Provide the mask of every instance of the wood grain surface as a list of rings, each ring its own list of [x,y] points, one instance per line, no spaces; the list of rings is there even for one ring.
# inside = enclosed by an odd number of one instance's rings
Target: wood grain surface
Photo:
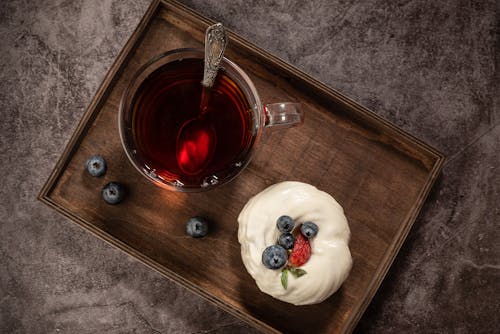
[[[212,22],[177,3],[155,1],[108,73],[54,171],[41,192],[40,199],[101,238],[120,248],[144,263],[266,332],[309,333],[344,333],[352,330],[373,296],[397,253],[441,168],[444,157],[432,148],[405,133],[344,96],[232,33],[226,55],[242,67],[252,79],[264,102],[301,101],[306,113],[306,122],[300,127],[266,130],[250,165],[237,179],[213,191],[191,194],[172,192],[158,188],[143,177],[131,166],[120,144],[117,122],[118,105],[122,94],[130,78],[139,67],[153,57],[168,50],[184,47],[201,48],[205,29]],[[287,180],[295,180],[310,183],[334,196],[344,208],[352,233],[350,247],[354,261],[352,272],[340,290],[322,304],[297,307],[276,300],[260,292],[242,264],[237,236],[237,216],[248,199],[271,184]],[[194,240],[185,234],[185,222],[193,215],[204,215],[213,221],[209,237]],[[108,181],[117,181],[126,185],[129,195],[121,205],[110,206],[101,199],[101,189]],[[109,164],[105,177],[93,178],[84,169],[85,159],[94,154],[103,155]]]

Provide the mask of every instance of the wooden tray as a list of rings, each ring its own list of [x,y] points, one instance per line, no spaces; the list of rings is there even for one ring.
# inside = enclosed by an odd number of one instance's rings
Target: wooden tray
[[[227,56],[241,66],[250,76],[265,102],[300,101],[307,112],[304,126],[278,131],[266,131],[251,164],[235,181],[209,193],[189,194],[170,192],[156,187],[136,172],[127,159],[120,144],[117,125],[118,104],[125,86],[138,67],[156,55],[179,47],[201,47],[205,28],[214,22],[177,3],[154,1],[105,78],[39,197],[43,201],[94,234],[128,253],[147,265],[265,332],[347,333],[351,332],[375,293],[404,240],[441,168],[444,157],[434,149],[402,131],[351,100],[231,32]],[[237,216],[248,199],[271,184],[285,180],[297,180],[315,185],[334,196],[344,208],[352,231],[351,250],[355,264],[349,277],[341,289],[326,301],[318,305],[297,307],[276,300],[260,292],[242,264],[237,236]],[[198,214],[211,218],[215,223],[209,236],[203,239],[193,239],[184,235],[185,223],[189,217]],[[112,180],[125,183],[130,192],[126,202],[116,206],[107,205],[101,198],[100,191],[104,184]],[[108,171],[103,178],[91,178],[84,170],[85,159],[94,154],[102,154],[108,162]]]

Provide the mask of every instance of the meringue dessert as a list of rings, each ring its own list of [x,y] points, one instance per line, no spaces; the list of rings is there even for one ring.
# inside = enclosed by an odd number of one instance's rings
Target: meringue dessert
[[[350,230],[342,208],[333,197],[311,185],[304,183],[287,181],[270,186],[249,200],[238,217],[238,240],[241,245],[241,256],[246,269],[253,278],[261,291],[277,299],[296,305],[304,305],[320,303],[337,291],[349,274],[352,264],[352,260],[348,245],[350,237]]]

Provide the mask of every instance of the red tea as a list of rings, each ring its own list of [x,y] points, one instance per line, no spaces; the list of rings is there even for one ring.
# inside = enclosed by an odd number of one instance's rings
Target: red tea
[[[138,160],[142,162],[144,170],[170,182],[176,181],[184,185],[201,185],[207,177],[224,178],[243,165],[252,141],[253,131],[253,121],[251,108],[243,92],[238,86],[223,70],[219,71],[214,86],[210,89],[205,111],[201,117],[203,65],[203,59],[184,59],[164,65],[149,75],[138,89],[132,104],[132,132]],[[182,126],[194,118],[203,120],[196,123],[196,129],[200,134],[201,149],[192,151],[190,159],[203,161],[201,170],[185,168],[182,161],[182,150],[187,144],[178,142],[185,137],[179,135]],[[214,149],[207,153],[205,148],[206,140]],[[207,133],[212,133],[215,139],[205,138]]]

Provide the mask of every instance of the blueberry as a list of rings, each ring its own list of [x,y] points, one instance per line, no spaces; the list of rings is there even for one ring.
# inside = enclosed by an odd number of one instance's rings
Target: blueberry
[[[277,227],[279,231],[283,233],[292,231],[294,226],[294,222],[292,218],[290,216],[284,215],[282,216],[280,216],[277,221]]]
[[[103,157],[101,156],[95,155],[97,156],[92,156],[86,160],[86,168],[89,174],[93,176],[98,177],[104,175],[107,169],[106,163]]]
[[[280,245],[286,249],[292,249],[294,245],[295,239],[293,235],[291,233],[287,232],[285,233],[283,233],[279,236],[278,243]]]
[[[282,246],[278,245],[267,246],[262,255],[262,262],[264,266],[270,269],[278,269],[284,266],[287,261],[287,251]]]
[[[189,219],[186,225],[186,233],[192,237],[196,238],[200,238],[206,236],[208,233],[208,222],[205,218],[197,216],[196,216]]]
[[[124,199],[125,195],[125,187],[119,183],[111,182],[105,185],[102,190],[102,197],[106,203],[114,205],[119,203]]]
[[[304,236],[308,238],[312,238],[316,236],[318,232],[318,227],[315,223],[311,222],[306,222],[301,225],[301,232]]]

